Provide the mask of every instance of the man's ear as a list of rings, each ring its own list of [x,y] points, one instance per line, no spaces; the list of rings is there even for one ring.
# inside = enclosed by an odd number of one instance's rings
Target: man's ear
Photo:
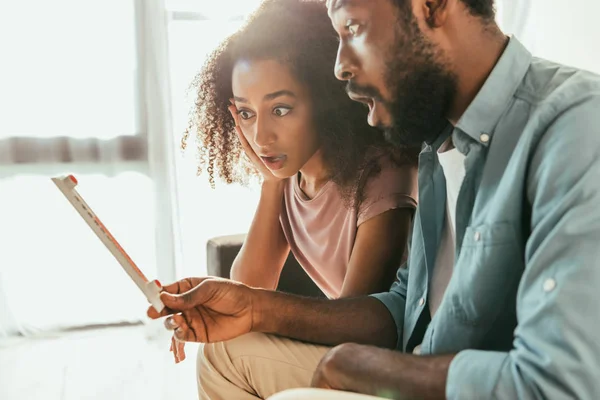
[[[456,0],[425,0],[422,2],[423,10],[423,15],[425,16],[425,20],[427,24],[430,28],[437,28],[443,26],[445,22],[448,17],[449,6],[451,2]]]

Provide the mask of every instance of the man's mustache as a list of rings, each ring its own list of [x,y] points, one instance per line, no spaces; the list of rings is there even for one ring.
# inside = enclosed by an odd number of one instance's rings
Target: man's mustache
[[[369,97],[373,99],[378,101],[383,102],[382,96],[378,90],[374,87],[370,85],[359,85],[352,81],[348,81],[345,89],[348,94],[351,93],[363,97]]]

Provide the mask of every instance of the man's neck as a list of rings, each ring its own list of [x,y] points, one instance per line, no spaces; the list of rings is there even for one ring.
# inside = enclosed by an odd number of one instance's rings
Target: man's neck
[[[469,29],[457,35],[457,44],[453,50],[454,70],[458,79],[456,95],[448,114],[448,120],[455,126],[461,117],[482,87],[504,51],[509,39],[494,25],[476,34]]]

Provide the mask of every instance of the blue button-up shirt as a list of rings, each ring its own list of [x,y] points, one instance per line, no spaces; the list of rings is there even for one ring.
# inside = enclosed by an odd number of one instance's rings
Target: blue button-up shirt
[[[600,399],[600,76],[532,57],[516,38],[511,38],[503,54],[479,93],[456,125],[448,127],[435,142],[425,146],[419,160],[419,201],[407,267],[399,269],[398,280],[390,292],[375,295],[389,310],[398,326],[398,350],[409,352],[421,344],[421,354],[458,354],[451,363],[446,390],[448,399]],[[446,194],[445,178],[437,157],[437,150],[450,134],[459,152],[464,153],[466,174],[458,197],[456,213],[456,242],[454,271],[438,311],[431,320],[427,300],[444,220]]]

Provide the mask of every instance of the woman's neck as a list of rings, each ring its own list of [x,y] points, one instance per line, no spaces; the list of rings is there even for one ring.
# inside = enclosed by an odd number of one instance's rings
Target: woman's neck
[[[300,188],[308,198],[313,198],[319,191],[330,179],[329,174],[325,166],[321,150],[317,150],[304,166],[300,169],[299,186]]]

